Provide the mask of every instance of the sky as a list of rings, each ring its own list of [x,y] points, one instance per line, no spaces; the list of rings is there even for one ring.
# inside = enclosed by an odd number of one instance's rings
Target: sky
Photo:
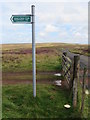
[[[31,2],[27,0],[18,2],[16,0],[12,2],[10,0],[6,2],[3,0],[4,1],[0,1],[0,12],[1,16],[0,21],[0,29],[1,27],[0,34],[1,38],[0,43],[4,44],[11,43],[32,43],[32,25],[30,24],[12,24],[11,20],[10,22],[10,17],[14,14],[31,14],[31,5],[34,4],[35,6],[35,37],[36,43],[45,43],[49,42],[49,43],[53,42],[64,43],[73,43],[84,44],[88,44],[88,0],[83,1],[83,2],[80,0],[72,0],[72,2],[69,0],[69,2],[65,2],[67,1],[65,0],[58,2],[58,0],[52,0],[52,2],[49,0],[49,2],[46,1],[46,2],[38,0],[38,2]]]

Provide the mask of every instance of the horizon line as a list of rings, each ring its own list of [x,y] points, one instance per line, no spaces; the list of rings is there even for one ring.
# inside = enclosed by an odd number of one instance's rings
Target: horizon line
[[[83,43],[85,44],[76,43],[72,43],[60,42],[37,42],[34,44],[72,44],[85,45],[90,45],[88,42],[88,44],[86,43],[87,44]],[[9,44],[33,44],[31,43],[0,43],[0,45]]]

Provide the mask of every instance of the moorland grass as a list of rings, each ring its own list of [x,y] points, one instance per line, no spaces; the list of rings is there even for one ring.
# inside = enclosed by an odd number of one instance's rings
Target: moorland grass
[[[30,54],[5,54],[3,55],[2,64],[2,71],[5,72],[19,72],[32,71],[32,55]],[[37,54],[36,57],[36,67],[37,71],[60,71],[61,69],[61,57],[56,55],[55,54],[55,53],[52,54],[48,53],[46,54]]]
[[[63,90],[54,86],[45,84],[47,85],[37,85],[37,96],[35,99],[33,98],[32,85],[25,85],[3,86],[3,118],[46,118],[66,118],[71,117],[76,118],[80,117],[79,109],[73,109],[72,104],[72,99],[70,95],[70,91],[66,90]],[[69,49],[83,49],[87,47],[88,46],[82,45],[62,44],[54,44],[48,43],[50,44],[38,44],[36,45],[39,50],[41,47],[45,47],[48,49],[53,49],[53,52],[43,53],[44,54],[41,53],[36,55],[36,61],[37,71],[46,71],[46,72],[50,71],[52,72],[53,71],[60,72],[62,68],[61,53],[62,50]],[[6,53],[2,55],[2,71],[5,72],[9,73],[10,72],[25,72],[32,71],[32,54],[8,54]],[[16,45],[3,45],[3,52],[10,50],[10,51],[14,50],[15,51],[19,51],[22,47],[22,49],[26,49],[30,48],[31,50],[31,45],[29,44],[18,44]],[[46,76],[38,75],[37,78],[41,79],[45,78],[46,79],[51,79],[54,77],[52,76]],[[64,104],[68,104],[67,103],[71,105],[71,107],[70,109],[66,109],[64,108]],[[23,76],[23,80],[26,77],[30,79],[31,76],[26,75],[28,76]],[[17,78],[22,79],[21,75]],[[12,80],[12,77],[11,76],[8,78]]]
[[[66,118],[73,117],[75,118],[79,117],[79,111],[78,113],[77,109],[73,109],[72,105],[72,101],[70,95],[70,91],[68,91],[65,89],[63,90],[55,86],[51,85],[39,85],[38,83],[37,88],[37,95],[35,99],[33,96],[32,85],[23,85],[7,86],[3,86],[3,107],[2,105],[3,111],[3,118]],[[67,103],[71,105],[71,108],[69,109],[64,108],[64,105],[67,104]]]
[[[48,52],[46,53],[38,53],[36,56],[36,61],[37,71],[60,71],[61,69],[61,56],[62,50],[63,50],[67,49],[71,51],[75,51],[75,50],[79,52],[80,51],[86,50],[89,47],[86,45],[71,44],[57,43],[48,43],[44,44],[36,44],[37,51],[38,50],[42,51],[42,48],[45,48]],[[32,54],[14,54],[14,53],[14,52],[18,51],[19,52],[21,50],[31,50],[32,46],[32,44],[5,44],[7,45],[2,45],[2,53],[5,53],[2,56],[2,71],[5,72],[10,72],[14,71],[14,72],[31,71],[32,69]],[[13,54],[8,54],[6,53],[9,51],[13,51],[13,53]],[[82,54],[90,54],[87,52],[82,52]],[[49,50],[53,50],[53,52],[48,51]]]

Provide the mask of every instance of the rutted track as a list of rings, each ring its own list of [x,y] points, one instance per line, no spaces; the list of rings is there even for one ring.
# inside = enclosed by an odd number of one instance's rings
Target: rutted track
[[[2,84],[5,85],[19,85],[28,84],[32,84],[33,82],[33,80],[31,79],[22,79],[24,80],[20,79],[16,79],[14,78],[15,76],[24,75],[32,75],[32,72],[23,72],[19,73],[18,72],[14,73],[3,73],[2,76],[3,80],[2,78]],[[37,84],[53,84],[54,86],[54,81],[58,79],[56,79],[55,78],[54,74],[57,72],[52,71],[46,72],[42,72],[38,71],[37,74],[42,75],[43,75],[43,78],[41,79],[37,79]],[[62,84],[60,88],[66,88],[64,89],[68,88],[67,81],[66,80],[62,80],[61,84]],[[50,79],[49,76],[46,80],[45,78],[45,75],[51,76],[50,75],[54,76],[53,79]],[[10,77],[11,75],[13,78],[14,79],[9,79]],[[58,77],[59,80],[60,77]]]
[[[9,73],[3,73],[2,76],[2,82],[3,86],[5,83],[5,85],[14,84],[12,85],[17,84],[32,84],[33,80],[32,81],[32,77],[30,78],[29,78],[26,76],[32,76],[32,72],[18,72],[20,73],[16,72],[11,72],[13,73],[7,72]],[[37,79],[37,83],[50,84],[54,82],[52,81],[56,80],[53,78],[55,78],[54,74],[57,72],[37,72],[38,75],[42,75],[43,77],[41,79]],[[54,77],[51,79],[49,78],[51,77],[49,77],[46,79],[45,80],[45,76],[50,76],[50,75]],[[24,75],[24,79],[23,77]],[[22,79],[19,79],[20,78]]]

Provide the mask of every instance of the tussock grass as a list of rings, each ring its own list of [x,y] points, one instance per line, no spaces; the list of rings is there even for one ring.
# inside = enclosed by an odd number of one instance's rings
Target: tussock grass
[[[3,118],[60,118],[77,117],[75,118],[79,117],[79,114],[76,109],[75,111],[74,108],[73,110],[71,98],[68,96],[70,95],[69,91],[60,89],[60,88],[50,85],[46,85],[42,84],[44,85],[37,85],[37,96],[38,97],[34,98],[33,97],[32,85],[26,85],[8,86],[3,86]],[[67,103],[71,105],[71,108],[69,109],[64,108],[64,104],[68,104]]]

